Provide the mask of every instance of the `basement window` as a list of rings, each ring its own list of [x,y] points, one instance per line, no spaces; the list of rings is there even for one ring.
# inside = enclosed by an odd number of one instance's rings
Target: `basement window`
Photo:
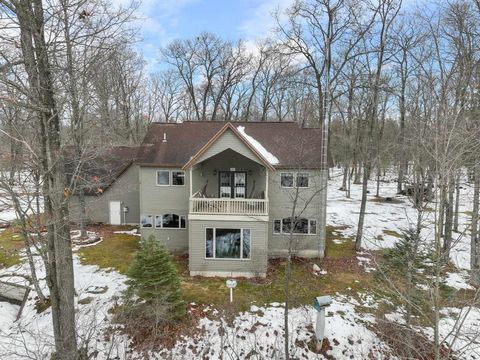
[[[251,229],[238,229],[216,228],[206,228],[205,239],[205,257],[208,259],[241,259],[246,260],[250,259],[251,251]]]
[[[317,222],[315,219],[299,218],[292,218],[289,217],[281,219],[275,219],[273,222],[273,234],[290,234],[291,228],[293,227],[292,233],[295,235],[313,235],[317,233]]]

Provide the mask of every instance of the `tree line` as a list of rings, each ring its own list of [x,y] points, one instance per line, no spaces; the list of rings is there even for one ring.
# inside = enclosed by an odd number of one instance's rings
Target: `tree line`
[[[369,180],[376,179],[378,185],[384,172],[394,170],[398,193],[410,194],[420,215],[414,229],[424,227],[422,215],[432,203],[435,207],[435,243],[440,273],[446,264],[458,230],[459,195],[463,183],[470,182],[474,188],[470,229],[472,282],[480,285],[480,237],[479,220],[480,174],[479,146],[480,138],[480,2],[476,0],[456,0],[445,3],[403,7],[400,0],[297,0],[287,10],[272,14],[277,23],[269,36],[253,45],[243,40],[232,41],[210,33],[201,33],[193,38],[175,40],[160,50],[157,71],[148,74],[145,59],[134,49],[140,35],[134,25],[137,3],[117,7],[107,0],[60,0],[56,2],[0,0],[0,131],[3,169],[1,186],[16,194],[13,187],[20,170],[30,169],[35,174],[37,193],[43,196],[47,235],[37,231],[47,251],[45,261],[53,315],[58,358],[75,359],[77,346],[75,337],[73,273],[67,204],[70,193],[78,194],[82,203],[84,179],[66,177],[64,146],[72,147],[79,167],[88,160],[85,149],[120,144],[139,144],[151,122],[206,121],[293,121],[304,127],[325,127],[324,143],[329,145],[329,163],[343,169],[342,188],[349,198],[351,182],[363,185],[355,248],[362,249]]]

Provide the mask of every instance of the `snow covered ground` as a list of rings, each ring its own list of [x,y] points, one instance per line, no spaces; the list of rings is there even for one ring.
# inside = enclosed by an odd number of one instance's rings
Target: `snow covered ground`
[[[283,351],[283,304],[274,303],[263,307],[252,306],[250,310],[237,315],[231,323],[224,320],[215,309],[209,308],[204,309],[206,315],[198,324],[199,336],[181,338],[173,348],[150,354],[153,359],[170,359],[280,358]],[[114,271],[104,271],[95,266],[81,264],[76,254],[74,260],[78,326],[82,344],[86,344],[97,359],[141,359],[143,355],[128,351],[129,340],[124,336],[118,335],[107,340],[105,332],[112,324],[110,310],[116,303],[125,287],[125,277]],[[388,357],[389,349],[370,328],[376,322],[373,316],[359,309],[376,308],[380,303],[367,292],[354,298],[338,294],[334,295],[332,305],[327,309],[326,326],[326,336],[332,349],[327,353],[337,359],[383,359]],[[14,321],[19,307],[0,301],[0,358],[13,360],[22,358],[45,359],[53,348],[50,309],[38,314],[35,308],[35,295],[32,291],[19,321]],[[368,250],[392,247],[398,239],[396,235],[415,221],[415,213],[406,197],[396,197],[396,183],[392,181],[381,183],[380,196],[397,198],[404,203],[388,203],[368,202],[365,226],[365,254],[358,254],[357,258],[366,271],[376,271],[368,256]],[[480,359],[479,344],[468,345],[471,339],[478,334],[480,327],[480,309],[473,308],[444,308],[441,323],[441,336],[454,345],[464,359]],[[346,199],[344,193],[338,190],[341,182],[341,175],[336,171],[329,185],[328,224],[334,226],[345,236],[354,236],[360,203],[361,185],[352,185],[352,199]],[[293,309],[290,314],[291,352],[294,358],[309,359],[322,359],[323,357],[313,351],[314,328],[316,311],[310,306]],[[469,251],[468,236],[457,235],[458,239],[451,255],[452,260],[458,269],[450,271],[445,282],[456,289],[472,289],[468,283]],[[464,232],[469,220],[466,212],[470,210],[472,189],[465,185],[461,195],[460,233]],[[10,272],[28,274],[27,263],[8,269],[0,269],[0,276]],[[453,338],[451,331],[458,323],[461,319],[465,330],[460,337]],[[41,261],[37,257],[37,265],[40,279],[45,276]],[[4,279],[24,284],[25,280],[21,276]],[[372,181],[370,185],[370,201],[375,193],[375,185]],[[432,229],[427,227],[422,235],[433,236]],[[400,319],[398,312],[389,316],[393,319]],[[427,329],[418,329],[431,336]],[[42,281],[43,289],[47,285]]]

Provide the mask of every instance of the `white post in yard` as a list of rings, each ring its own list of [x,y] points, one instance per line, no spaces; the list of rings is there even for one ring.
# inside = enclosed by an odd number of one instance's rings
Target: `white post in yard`
[[[233,289],[236,287],[237,283],[235,279],[229,279],[227,280],[226,281],[226,285],[228,289],[229,287],[230,295],[230,301],[232,304],[233,300]]]
[[[321,351],[322,346],[323,344],[325,328],[325,308],[331,304],[332,300],[330,296],[319,296],[314,301],[314,307],[317,311],[317,315],[316,322],[315,332],[317,340],[317,351]]]

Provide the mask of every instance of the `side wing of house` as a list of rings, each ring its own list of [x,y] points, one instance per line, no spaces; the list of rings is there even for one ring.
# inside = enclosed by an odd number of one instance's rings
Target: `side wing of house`
[[[139,165],[132,164],[126,170],[122,172],[108,188],[98,195],[93,195],[85,196],[87,220],[92,223],[101,223],[118,225],[125,224],[130,224],[135,225],[139,223],[140,212],[139,171]],[[78,196],[71,196],[69,203],[70,219],[74,222],[79,222],[80,218],[80,206]]]
[[[292,241],[292,250],[296,255],[304,257],[323,257],[325,246],[325,228],[323,224],[326,208],[324,197],[326,193],[325,183],[325,173],[318,169],[298,169],[280,169],[272,173],[269,177],[269,190],[270,206],[268,236],[268,250],[269,256],[282,256],[287,253],[290,241]],[[297,218],[298,225],[294,231],[293,238],[290,239],[289,222],[292,215]]]
[[[188,235],[187,224],[188,206],[190,190],[190,179],[185,171],[180,168],[168,167],[170,168],[147,166],[142,166],[140,169],[140,226],[142,237],[147,238],[152,236],[166,245],[169,250],[173,252],[188,252]]]

